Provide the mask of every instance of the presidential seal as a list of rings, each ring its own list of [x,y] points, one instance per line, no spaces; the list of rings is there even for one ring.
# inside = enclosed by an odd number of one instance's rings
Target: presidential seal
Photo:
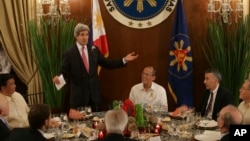
[[[115,19],[122,24],[129,27],[134,28],[140,29],[149,28],[159,24],[165,20],[173,11],[176,5],[178,0],[103,0],[106,8],[113,18]]]

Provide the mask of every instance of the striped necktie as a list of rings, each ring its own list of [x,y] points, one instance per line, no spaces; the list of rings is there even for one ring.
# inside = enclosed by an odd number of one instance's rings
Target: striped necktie
[[[205,112],[205,116],[209,115],[208,114],[212,109],[213,98],[213,94],[214,93],[210,92],[210,98],[209,102],[207,106],[207,108]]]

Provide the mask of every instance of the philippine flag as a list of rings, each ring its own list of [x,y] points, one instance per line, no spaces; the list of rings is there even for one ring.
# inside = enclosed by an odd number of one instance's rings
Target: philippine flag
[[[97,46],[100,50],[102,54],[106,57],[108,57],[109,53],[108,45],[107,41],[106,34],[103,21],[102,18],[100,9],[99,4],[99,0],[92,0],[92,20],[91,24],[92,28],[91,27],[93,45]]]

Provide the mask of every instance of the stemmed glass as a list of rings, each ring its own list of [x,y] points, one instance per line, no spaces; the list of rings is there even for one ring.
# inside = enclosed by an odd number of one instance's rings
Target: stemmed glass
[[[187,111],[185,109],[181,109],[180,112],[180,116],[182,119],[183,124],[184,123],[184,119],[187,115]]]
[[[61,126],[62,134],[66,133],[69,129],[70,127],[68,120],[68,116],[67,113],[62,113],[60,114],[61,122]]]
[[[50,128],[51,132],[55,133],[56,137],[56,138],[60,137],[60,131],[59,127],[61,124],[61,120],[59,114],[52,114],[51,119],[51,127]]]
[[[209,119],[207,117],[203,117],[202,119],[203,125],[204,123],[205,131],[208,123],[209,123]]]
[[[86,111],[87,115],[91,115],[92,111],[92,110],[91,106],[86,106],[85,109],[85,113]]]
[[[84,121],[87,114],[85,108],[86,107],[77,107],[77,111],[84,117],[83,119]]]
[[[200,112],[196,112],[195,117],[196,124],[198,129],[198,134],[200,134],[200,130],[201,118],[201,113]]]

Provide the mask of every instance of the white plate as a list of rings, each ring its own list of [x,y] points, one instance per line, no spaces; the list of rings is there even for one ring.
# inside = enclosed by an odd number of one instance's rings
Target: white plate
[[[216,141],[220,140],[220,136],[219,139],[217,136],[213,136],[206,134],[202,134],[198,135],[194,135],[196,136],[194,138],[199,141]]]
[[[204,127],[205,129],[205,127],[210,128],[217,127],[218,126],[217,122],[213,120],[208,120],[210,121],[206,120],[202,120],[202,122],[201,120],[198,126],[200,127]],[[204,124],[204,122],[207,122],[207,125]]]

